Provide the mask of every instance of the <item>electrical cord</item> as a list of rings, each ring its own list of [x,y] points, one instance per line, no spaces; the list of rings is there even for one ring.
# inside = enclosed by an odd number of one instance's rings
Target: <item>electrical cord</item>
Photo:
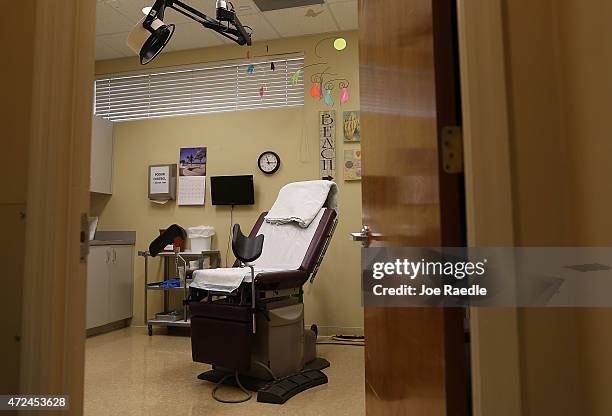
[[[316,342],[316,345],[334,345],[353,346],[364,347],[365,345],[364,343],[348,342]]]
[[[339,334],[338,335],[334,335],[330,338],[334,341],[345,342],[365,342],[365,338],[364,336],[352,335],[343,335]]]
[[[234,206],[232,203],[230,213],[230,223],[229,236],[227,245],[226,250],[225,264],[225,268],[227,268],[228,264],[229,250],[232,238],[233,218],[233,214]]]
[[[247,401],[252,398],[252,394],[246,389],[242,385],[239,379],[238,372],[236,370],[234,374],[228,374],[221,378],[216,384],[212,391],[212,397],[217,401],[223,403],[242,403]],[[217,391],[229,377],[234,376],[238,386],[247,396],[240,399],[233,400],[219,398],[216,394]]]
[[[361,336],[343,335],[335,335],[331,336],[321,337],[322,338],[329,338],[329,341],[317,341],[316,344],[319,345],[337,345],[360,346],[365,346],[365,337]]]
[[[260,366],[266,370],[272,378],[275,381],[279,379],[274,375],[274,374],[270,368],[263,363],[259,361],[255,360],[253,360],[254,363]]]

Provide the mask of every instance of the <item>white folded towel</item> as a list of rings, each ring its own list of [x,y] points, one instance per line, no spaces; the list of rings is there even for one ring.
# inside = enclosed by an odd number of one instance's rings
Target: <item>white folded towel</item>
[[[241,285],[243,281],[247,282],[251,282],[251,271],[247,266],[242,268],[227,268],[205,269],[194,271],[192,282],[189,285],[189,287],[218,292],[231,293],[237,289]],[[255,274],[266,272],[277,271],[277,269],[269,269],[255,268]]]
[[[219,268],[213,269],[196,270],[193,275],[193,280],[189,287],[206,290],[219,291],[230,293],[239,287],[246,276],[250,274],[250,269],[246,268]]]
[[[320,211],[322,207],[325,207],[337,210],[338,206],[338,190],[335,182],[324,180],[296,182],[285,185],[280,191],[277,199],[265,218],[266,222],[273,224],[283,224],[291,222],[295,222],[300,226],[304,228],[308,227]]]

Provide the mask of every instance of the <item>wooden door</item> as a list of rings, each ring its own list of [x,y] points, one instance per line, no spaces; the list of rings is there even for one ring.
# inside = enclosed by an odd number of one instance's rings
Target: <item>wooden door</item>
[[[33,394],[64,394],[70,396],[70,409],[64,415],[82,415],[83,394],[86,312],[86,268],[82,236],[86,234],[86,218],[90,200],[89,187],[89,162],[95,52],[95,0],[70,0],[56,1],[38,0],[19,3],[20,9],[7,11],[21,29],[8,25],[9,35],[2,38],[15,38],[21,31],[27,42],[29,34],[34,34],[34,45],[22,42],[7,42],[7,49],[18,49],[23,59],[16,59],[8,53],[7,60],[27,73],[32,56],[32,75],[27,79],[15,78],[18,85],[23,85],[23,93],[29,96],[31,107],[16,107],[17,114],[28,113],[29,122],[20,115],[16,119],[21,125],[19,134],[4,133],[14,141],[26,143],[29,163],[16,172],[27,172],[26,241],[22,257],[26,259],[23,274],[13,278],[23,280],[23,291],[15,294],[22,297],[22,315],[20,345],[20,389],[10,393]],[[2,2],[7,7],[12,2]]]
[[[441,166],[440,135],[443,126],[458,124],[460,119],[459,96],[457,77],[453,0],[359,0],[360,77],[363,178],[362,182],[363,222],[383,238],[372,245],[403,246],[465,246],[465,230],[462,174],[446,174]],[[467,414],[466,370],[463,329],[463,310],[435,308],[366,308],[364,312],[365,335],[366,411],[367,415],[448,415],[459,416]]]

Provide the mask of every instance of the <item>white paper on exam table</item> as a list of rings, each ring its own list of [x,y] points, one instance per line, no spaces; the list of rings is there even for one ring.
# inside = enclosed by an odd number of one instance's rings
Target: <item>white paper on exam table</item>
[[[257,235],[264,234],[264,246],[262,254],[253,264],[255,268],[255,273],[289,270],[296,270],[300,267],[324,213],[322,208],[308,228],[302,228],[297,223],[281,224],[271,224],[264,222]],[[239,287],[241,282],[251,282],[250,269],[246,268],[224,268],[196,270],[193,275],[193,280],[190,287],[221,292],[230,293]]]

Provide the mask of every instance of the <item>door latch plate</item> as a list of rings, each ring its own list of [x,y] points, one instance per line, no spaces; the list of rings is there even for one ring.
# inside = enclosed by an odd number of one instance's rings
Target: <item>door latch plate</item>
[[[89,250],[89,228],[88,215],[85,213],[81,213],[81,227],[79,236],[80,252],[80,263],[86,263]]]

